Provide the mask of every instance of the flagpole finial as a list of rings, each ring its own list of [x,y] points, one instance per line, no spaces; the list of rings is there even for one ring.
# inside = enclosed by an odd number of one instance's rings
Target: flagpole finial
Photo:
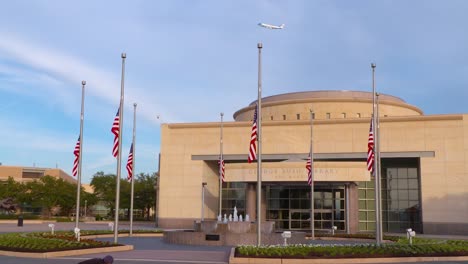
[[[375,63],[371,63],[371,66],[374,70],[376,68],[376,64]]]
[[[220,116],[223,117],[224,115],[223,111],[222,113],[221,111]]]
[[[137,103],[134,103],[133,106],[136,107],[137,105]]]
[[[122,58],[126,58],[126,53],[122,53],[121,56]]]
[[[257,44],[257,46],[260,50],[262,47],[262,43],[261,42]]]
[[[86,81],[84,79],[82,82],[82,85],[86,85]]]

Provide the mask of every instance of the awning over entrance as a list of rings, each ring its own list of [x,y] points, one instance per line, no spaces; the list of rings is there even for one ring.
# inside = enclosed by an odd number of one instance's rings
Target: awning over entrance
[[[367,158],[367,152],[354,152],[350,153],[314,153],[314,161],[365,161]],[[267,162],[277,162],[286,161],[296,162],[302,160],[306,160],[308,156],[308,153],[301,153],[289,154],[262,154],[262,161]],[[381,152],[381,158],[408,158],[435,157],[435,151],[411,151],[409,152]],[[223,154],[224,160],[230,163],[243,162],[247,162],[247,153],[245,154]],[[219,154],[213,154],[209,155],[192,155],[192,160],[217,161],[219,158]]]

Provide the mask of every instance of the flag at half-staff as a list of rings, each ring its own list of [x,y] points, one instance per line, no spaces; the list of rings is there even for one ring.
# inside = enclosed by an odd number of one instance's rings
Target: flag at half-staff
[[[133,175],[133,142],[132,144],[129,153],[129,154],[126,167],[128,174],[127,179],[130,183],[132,181]]]
[[[257,111],[258,105],[256,105],[254,113],[251,136],[249,148],[248,163],[252,163],[257,157],[256,158],[257,152]]]
[[[113,123],[111,130],[111,131],[114,135],[114,141],[112,153],[114,157],[117,157],[119,149],[119,142],[120,124],[120,118],[119,114],[120,110],[120,106],[115,117]]]
[[[310,152],[306,163],[306,167],[308,174],[308,185],[311,186],[312,186],[312,162],[311,155]]]
[[[77,143],[76,143],[74,151],[73,151],[75,158],[72,171],[72,175],[75,176],[77,175],[79,162],[80,152],[81,145],[80,142],[80,137],[78,137]]]
[[[220,175],[222,182],[225,182],[225,163],[222,157],[221,156],[218,162],[219,166]]]
[[[374,143],[374,135],[373,122],[373,118],[371,118],[370,128],[368,138],[368,143],[367,162],[367,168],[373,176],[374,170],[374,162],[375,158]]]

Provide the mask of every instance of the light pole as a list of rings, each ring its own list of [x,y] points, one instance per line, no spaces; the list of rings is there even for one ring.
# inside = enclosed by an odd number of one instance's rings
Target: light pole
[[[201,212],[201,221],[204,221],[204,202],[205,204],[204,200],[205,196],[204,198],[205,194],[205,187],[207,184],[206,182],[202,182],[202,205],[201,209],[202,207]]]
[[[87,200],[85,200],[84,211],[84,216],[86,219],[87,207]]]

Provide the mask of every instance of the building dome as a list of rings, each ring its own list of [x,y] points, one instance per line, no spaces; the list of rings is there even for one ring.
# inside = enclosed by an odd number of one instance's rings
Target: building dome
[[[373,111],[372,104],[372,92],[341,90],[343,91],[322,90],[324,91],[314,91],[298,92],[275,95],[262,98],[262,120],[266,121],[297,120],[306,120],[310,119],[310,109],[314,112],[314,119],[334,119],[370,117]],[[394,96],[383,94],[379,94],[379,114],[381,117],[392,116],[416,116],[423,115],[423,112],[418,108],[407,103],[402,99]],[[247,121],[253,119],[253,113],[257,99],[248,106],[236,111],[233,116],[235,121]]]

